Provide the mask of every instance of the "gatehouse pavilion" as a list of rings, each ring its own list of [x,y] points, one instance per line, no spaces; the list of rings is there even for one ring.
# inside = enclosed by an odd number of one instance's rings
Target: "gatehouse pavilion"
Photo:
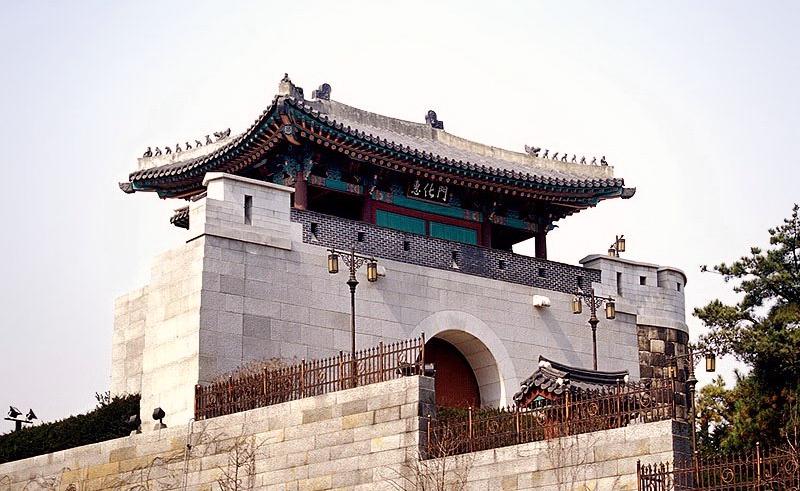
[[[533,148],[518,152],[472,142],[449,133],[434,111],[411,123],[362,110],[331,99],[331,85],[323,84],[309,97],[286,76],[280,83],[277,95],[246,130],[234,136],[229,130],[187,141],[175,148],[149,148],[120,189],[129,194],[154,193],[175,203],[175,247],[153,259],[150,283],[116,300],[112,358],[112,394],[142,393],[142,420],[156,407],[164,408],[167,425],[186,424],[193,416],[194,389],[254,360],[299,360],[326,357],[351,349],[351,298],[345,262],[351,251],[377,264],[369,279],[366,266],[357,270],[355,301],[356,344],[359,349],[425,335],[426,361],[435,364],[437,404],[502,406],[514,404],[514,395],[528,389],[541,357],[558,366],[592,369],[595,348],[599,373],[625,373],[633,379],[657,377],[666,357],[682,353],[688,341],[684,301],[685,276],[680,270],[606,254],[587,255],[577,266],[548,259],[547,235],[556,222],[566,228],[569,216],[609,199],[629,199],[635,194],[603,159],[591,163]],[[576,293],[591,292],[614,301],[612,320],[601,313],[594,344],[586,302],[580,315],[573,313]],[[511,246],[528,239],[535,241],[535,257],[514,253]],[[331,248],[338,251],[340,273],[328,274]]]

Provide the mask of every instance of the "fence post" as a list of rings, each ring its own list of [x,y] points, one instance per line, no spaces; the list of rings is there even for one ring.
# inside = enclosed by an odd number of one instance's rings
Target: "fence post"
[[[757,485],[757,489],[761,488],[760,487],[761,481],[761,461],[760,446],[760,442],[756,442],[756,471]]]
[[[419,374],[422,375],[424,374],[425,356],[425,336],[424,331],[421,335],[420,340],[421,346],[419,366]]]
[[[300,369],[300,376],[299,387],[300,391],[299,398],[305,397],[305,382],[306,364],[306,360],[302,358]]]
[[[202,387],[199,383],[195,387],[195,419],[201,419],[202,395]]]
[[[339,390],[343,390],[343,381],[342,364],[343,353],[340,349],[339,354],[337,360],[338,370],[337,368],[338,374],[338,385]]]
[[[522,439],[521,437],[520,426],[520,421],[519,408],[515,406],[515,421],[516,439],[517,443],[520,443]]]
[[[235,407],[233,404],[234,397],[233,396],[233,377],[229,376],[228,380],[227,395],[226,401],[227,405],[227,412],[224,414],[230,414],[235,412]]]
[[[637,485],[639,490],[640,490],[644,489],[642,484],[641,465],[641,460],[637,460]]]
[[[385,380],[385,359],[384,361],[385,353],[384,345],[383,341],[379,341],[379,373],[380,373],[379,377],[379,381],[382,382]]]

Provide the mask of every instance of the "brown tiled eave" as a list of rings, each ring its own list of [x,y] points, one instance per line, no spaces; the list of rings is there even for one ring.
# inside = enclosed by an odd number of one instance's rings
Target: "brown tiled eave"
[[[556,362],[540,356],[538,369],[520,384],[520,390],[512,397],[517,405],[530,403],[530,398],[535,392],[559,396],[568,390],[574,389],[583,390],[595,390],[614,386],[627,382],[628,376],[628,371],[604,371],[590,370],[571,366]]]
[[[359,127],[337,120],[312,106],[313,102],[300,101],[290,97],[276,97],[248,129],[214,152],[197,158],[131,173],[128,181],[120,184],[124,192],[157,191],[164,197],[190,196],[202,190],[202,179],[206,172],[214,171],[234,173],[256,162],[258,158],[271,149],[283,135],[280,130],[287,125],[307,133],[308,138],[320,143],[326,135],[346,140],[338,144],[353,150],[354,159],[361,153],[362,159],[389,167],[408,166],[418,171],[458,181],[474,183],[474,187],[489,190],[514,189],[512,194],[547,199],[548,195],[558,197],[557,201],[569,202],[568,195],[574,195],[577,209],[587,207],[585,200],[632,196],[634,189],[624,188],[624,180],[617,178],[586,178],[550,170],[532,174],[517,168],[501,168],[503,161],[477,156],[485,163],[477,164],[469,161],[441,155],[435,151],[445,147],[437,143],[402,135],[405,142],[393,141],[391,132],[363,124]],[[497,166],[485,165],[487,160],[498,162]],[[417,142],[417,149],[409,143]]]

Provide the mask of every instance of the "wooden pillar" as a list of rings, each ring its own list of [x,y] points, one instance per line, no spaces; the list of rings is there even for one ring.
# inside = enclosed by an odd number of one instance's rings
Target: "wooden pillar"
[[[361,219],[363,222],[372,223],[373,220],[372,215],[373,205],[373,201],[369,193],[364,193],[364,199],[362,209],[362,215]]]
[[[546,236],[547,230],[541,230],[535,234],[535,257],[543,259],[547,259],[547,255]]]
[[[480,245],[484,247],[491,248],[492,246],[492,222],[487,219],[483,221],[481,228],[481,234]]]
[[[308,190],[306,177],[304,171],[300,169],[296,174],[295,182],[294,207],[301,210],[306,210],[308,205]]]

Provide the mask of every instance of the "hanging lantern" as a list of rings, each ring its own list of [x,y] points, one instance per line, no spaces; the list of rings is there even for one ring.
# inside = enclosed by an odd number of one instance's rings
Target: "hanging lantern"
[[[572,310],[574,314],[578,314],[582,313],[582,303],[580,297],[576,295],[573,299],[572,304]]]
[[[378,273],[377,262],[371,259],[367,264],[367,278],[369,282],[373,282],[377,281],[378,277]]]
[[[626,247],[624,235],[620,235],[622,236],[617,237],[616,244],[616,250],[618,253],[623,252],[625,252],[625,245]]]
[[[610,247],[608,250],[608,256],[612,257],[616,257],[617,255],[617,253],[614,247]]]
[[[612,300],[606,302],[605,310],[606,314],[606,318],[610,320],[615,319],[616,313],[615,306],[615,302]]]
[[[709,372],[715,372],[716,366],[716,359],[714,354],[712,353],[707,353],[705,356],[706,371]]]
[[[339,269],[338,256],[335,252],[331,252],[328,256],[328,270],[330,274],[334,274],[338,273]]]

